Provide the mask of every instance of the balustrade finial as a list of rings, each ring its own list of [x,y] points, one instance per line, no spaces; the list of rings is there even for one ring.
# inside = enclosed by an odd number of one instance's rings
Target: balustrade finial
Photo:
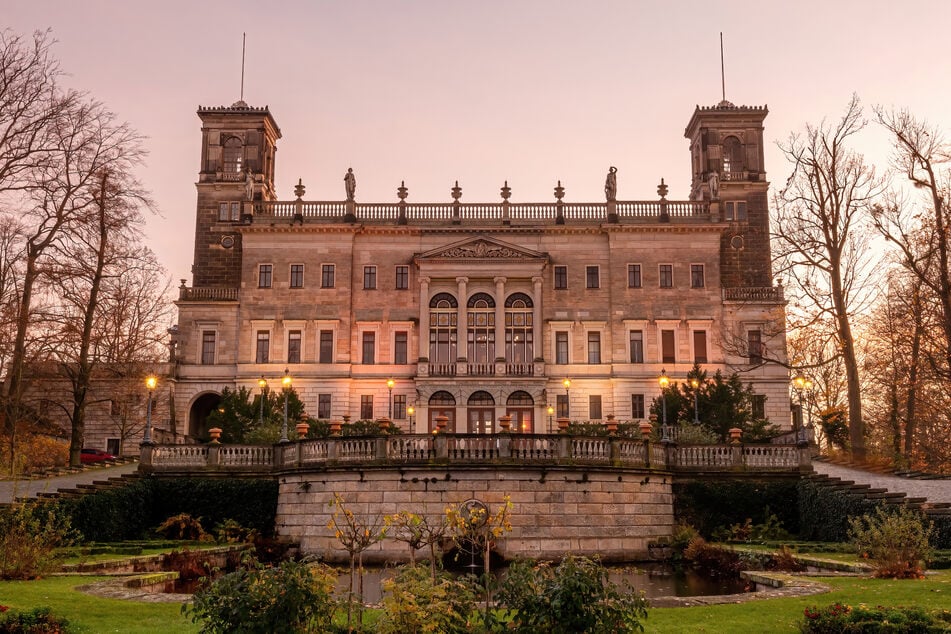
[[[554,194],[557,201],[561,202],[564,196],[565,188],[561,184],[561,180],[557,180],[557,185],[554,189]]]
[[[302,182],[302,178],[299,178],[298,184],[295,186],[294,191],[297,200],[301,200],[305,193],[305,187]]]
[[[507,202],[511,195],[511,189],[508,185],[505,179],[504,185],[501,189],[501,196],[503,200]]]
[[[660,183],[657,188],[657,192],[661,199],[661,200],[665,200],[670,187],[665,185],[664,178],[662,178]]]
[[[457,202],[461,198],[462,194],[462,189],[459,185],[458,180],[456,180],[455,185],[451,190],[451,194],[453,199]]]
[[[408,195],[408,188],[405,187],[405,181],[401,180],[401,184],[397,191],[398,197],[401,201],[405,201]]]

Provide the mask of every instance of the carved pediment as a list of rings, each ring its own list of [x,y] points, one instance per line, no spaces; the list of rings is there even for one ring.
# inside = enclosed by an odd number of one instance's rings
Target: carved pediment
[[[494,239],[486,237],[476,237],[440,247],[426,252],[420,255],[419,259],[425,260],[444,259],[534,259],[545,258],[544,254]]]

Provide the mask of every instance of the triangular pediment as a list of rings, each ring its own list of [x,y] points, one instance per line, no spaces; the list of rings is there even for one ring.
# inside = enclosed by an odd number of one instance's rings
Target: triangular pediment
[[[419,260],[443,260],[476,259],[480,260],[489,259],[495,260],[502,259],[546,259],[545,254],[515,245],[493,238],[485,236],[472,237],[447,245],[441,246],[418,255]]]

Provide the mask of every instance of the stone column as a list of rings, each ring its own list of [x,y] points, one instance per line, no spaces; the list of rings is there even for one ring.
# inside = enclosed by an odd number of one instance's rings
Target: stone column
[[[429,289],[430,277],[419,277],[420,290],[419,313],[419,327],[418,354],[419,358],[429,358],[429,332],[430,328],[429,319]]]
[[[505,357],[505,289],[506,277],[495,277],[494,282],[496,287],[495,296],[495,354],[496,358]]]
[[[468,277],[456,277],[457,287],[457,358],[467,357],[467,289]]]
[[[528,361],[532,362],[536,359],[544,357],[544,350],[542,338],[543,334],[542,328],[543,316],[542,284],[544,278],[539,276],[532,277],[533,287],[533,350],[532,354],[533,358]]]

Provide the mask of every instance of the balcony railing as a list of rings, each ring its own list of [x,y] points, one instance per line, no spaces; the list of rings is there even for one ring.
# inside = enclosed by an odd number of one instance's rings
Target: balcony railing
[[[179,288],[179,301],[238,301],[238,288],[216,287],[185,287],[184,285]]]
[[[784,290],[782,286],[776,287],[752,287],[722,288],[723,301],[729,301],[766,302],[784,302]]]
[[[253,203],[253,216],[269,223],[280,218],[305,222],[333,221],[352,213],[358,222],[380,223],[404,221],[408,223],[453,222],[515,222],[553,223],[561,219],[567,222],[608,222],[611,204],[619,220],[657,220],[664,216],[674,219],[687,219],[710,220],[709,203],[702,201],[676,201],[655,200],[651,201],[618,201],[614,203],[363,203],[350,203],[343,201],[257,201]]]
[[[555,465],[595,465],[666,470],[676,472],[745,471],[792,472],[807,471],[811,468],[809,448],[789,445],[682,445],[608,436],[572,436],[560,434],[464,434],[442,433],[365,437],[335,437],[290,442],[276,445],[143,445],[141,462],[143,471],[168,473],[221,471],[274,473],[298,469],[399,464],[434,465],[443,464],[490,465],[532,464]]]

